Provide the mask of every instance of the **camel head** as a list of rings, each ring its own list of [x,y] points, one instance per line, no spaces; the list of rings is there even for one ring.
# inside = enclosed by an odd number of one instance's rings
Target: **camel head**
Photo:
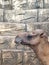
[[[47,39],[47,35],[45,33],[42,29],[37,29],[35,30],[31,33],[25,32],[17,35],[15,39],[15,43],[20,43],[24,45],[35,45],[40,44],[41,40],[43,39]]]

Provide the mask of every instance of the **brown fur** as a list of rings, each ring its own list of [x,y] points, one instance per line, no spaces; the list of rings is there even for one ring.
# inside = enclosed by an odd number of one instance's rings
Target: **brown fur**
[[[44,32],[41,30],[35,30],[32,34],[28,34],[33,36],[35,37],[31,38],[31,40],[29,40],[25,37],[27,37],[28,33],[23,34],[22,36],[22,34],[18,37],[22,38],[22,41],[24,42],[20,42],[25,45],[29,45],[29,47],[31,47],[34,51],[39,59],[41,61],[43,65],[49,65],[49,46],[48,39]],[[36,35],[38,36],[35,36]]]
[[[39,44],[35,46],[30,46],[34,51],[39,59],[43,64],[44,65],[49,65],[49,43],[46,41],[42,39],[41,38],[40,44]]]

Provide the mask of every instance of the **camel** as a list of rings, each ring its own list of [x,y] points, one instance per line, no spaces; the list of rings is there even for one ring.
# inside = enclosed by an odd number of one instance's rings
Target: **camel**
[[[15,39],[15,43],[21,43],[23,45],[27,45],[31,48],[33,49],[37,56],[40,61],[41,61],[42,65],[49,65],[49,46],[48,37],[46,33],[45,34],[44,30],[40,29],[37,29],[35,30],[31,33],[26,32],[24,33],[18,34]]]

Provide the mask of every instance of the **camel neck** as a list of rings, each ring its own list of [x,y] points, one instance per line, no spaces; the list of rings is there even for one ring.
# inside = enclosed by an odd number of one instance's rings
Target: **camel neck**
[[[48,48],[49,50],[49,45],[47,40],[43,39],[41,39],[40,43],[37,45],[32,47],[31,45],[31,47],[34,51],[36,54],[38,58],[43,64],[44,65],[49,65],[49,61],[48,54],[49,56],[49,52]],[[48,60],[47,61],[47,59],[48,59]]]

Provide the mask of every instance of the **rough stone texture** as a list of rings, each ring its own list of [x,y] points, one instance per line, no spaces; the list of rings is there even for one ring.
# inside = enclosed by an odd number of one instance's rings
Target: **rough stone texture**
[[[34,29],[39,29],[37,28],[42,29],[47,33],[48,37],[49,35],[49,22],[42,22],[44,23],[41,22],[39,23],[34,23]]]
[[[36,65],[41,64],[40,65],[42,64],[40,63],[35,54],[33,51],[24,51],[26,52],[19,50],[3,50],[2,52],[2,56],[3,60],[2,65],[13,65],[11,64],[16,65],[33,65],[31,64]],[[32,54],[33,54],[33,55],[32,56]],[[39,64],[37,64],[37,63],[38,63]]]
[[[2,65],[22,65],[22,55],[21,51],[11,50],[3,50],[2,54],[3,60],[3,61]]]
[[[39,65],[37,63],[39,63],[38,61],[35,61],[36,56],[34,52],[30,52],[30,51],[28,52],[28,51],[27,52],[24,52],[24,56],[23,57],[24,57],[23,62],[24,65]],[[34,61],[35,61],[35,62]]]
[[[3,43],[0,43],[0,49],[12,49],[10,48],[15,49],[16,48],[16,44],[14,42],[15,36],[0,36],[0,41]]]
[[[25,28],[25,24],[15,23],[0,23],[0,34],[3,35],[17,35],[18,30],[19,32],[24,30]]]
[[[2,64],[2,58],[1,49],[0,52],[0,65]]]
[[[0,9],[0,21],[3,22],[3,9]]]
[[[49,7],[49,2],[48,4],[49,0],[44,0],[44,6],[43,4],[43,0],[20,0],[22,1],[19,0],[15,1],[17,0],[13,0],[14,9],[15,8],[19,8],[26,9],[31,9],[40,8],[44,8],[42,7],[47,8],[49,8],[48,5]],[[19,6],[20,7],[18,7],[18,6]]]
[[[49,6],[49,0],[0,0],[0,50],[1,48],[0,55],[0,65],[43,65],[41,63],[36,56],[36,55],[33,51],[32,49],[27,46],[24,46],[20,44],[15,43],[17,44],[14,43],[15,37],[18,33],[22,32],[27,31],[31,32],[32,31],[35,29],[40,28],[38,29],[43,29],[47,34],[48,36],[49,34],[49,8],[48,10]]]
[[[41,10],[40,8],[39,13],[39,21],[42,22],[47,22],[45,21],[49,22],[49,9],[43,9]]]
[[[13,18],[14,14],[13,10],[5,10],[5,12],[3,13],[5,13],[4,17],[4,21],[6,22],[10,22],[8,21],[13,22]]]
[[[29,31],[33,31],[34,29],[38,29],[36,28],[42,29],[47,32],[48,36],[49,35],[48,31],[49,32],[48,28],[49,30],[49,22],[42,22],[44,23],[40,22],[41,23],[37,22],[39,23],[35,22],[37,23],[33,22],[29,22],[25,25],[24,23],[0,23],[0,35],[8,36],[9,35],[13,35],[11,36],[15,35],[14,36],[21,32],[24,32],[25,30]],[[26,26],[28,27],[25,27]]]
[[[44,21],[49,21],[47,18],[49,10],[48,8],[49,8],[49,0],[21,0],[21,1],[20,0],[12,0],[12,1],[10,0],[10,1],[6,0],[4,1],[4,0],[2,0],[0,1],[0,12],[1,14],[0,14],[0,20],[1,22],[21,22],[22,20],[25,20],[25,21],[32,21],[32,22],[36,22],[38,18],[39,19],[39,21],[44,22]],[[37,11],[39,11],[37,12]],[[35,14],[37,14],[35,15]],[[44,8],[44,9],[43,9]],[[35,12],[36,12],[36,13]],[[27,18],[27,19],[26,19]],[[46,19],[46,20],[45,20]]]

